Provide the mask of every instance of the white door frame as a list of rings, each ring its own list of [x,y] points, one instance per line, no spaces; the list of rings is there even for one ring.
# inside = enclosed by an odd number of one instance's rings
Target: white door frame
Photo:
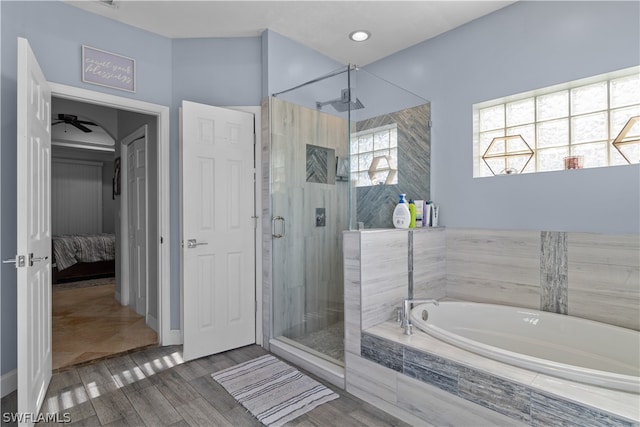
[[[253,113],[255,127],[254,134],[256,138],[254,148],[255,171],[256,175],[255,180],[254,201],[256,219],[255,240],[255,276],[256,320],[256,344],[262,345],[263,341],[262,308],[262,265],[263,261],[262,256],[262,223],[261,219],[262,211],[262,130],[262,106],[223,106],[226,108]]]
[[[120,214],[121,222],[120,232],[121,240],[121,286],[120,288],[121,296],[120,300],[122,305],[131,305],[130,294],[132,285],[130,282],[129,241],[128,188],[127,182],[128,176],[128,155],[129,145],[134,141],[140,138],[148,136],[148,125],[144,125],[126,137],[120,142],[121,146],[120,156],[121,160],[121,201]],[[148,299],[144,314],[147,325],[150,324],[148,305]],[[154,331],[158,329],[157,321],[155,318],[152,322]],[[145,284],[146,290],[145,295],[149,295],[149,285],[148,280]],[[145,174],[147,175],[146,186],[146,195],[148,190],[148,176],[145,163]],[[149,243],[147,238],[146,248],[147,255],[149,251]],[[148,201],[144,201],[147,205],[146,212],[148,216]],[[146,227],[148,233],[148,221],[146,221]]]
[[[169,107],[66,85],[55,83],[50,83],[52,97],[67,99],[140,113],[157,117],[157,129],[159,150],[158,155],[157,176],[159,192],[158,199],[158,206],[155,207],[158,217],[159,230],[163,243],[158,242],[159,246],[158,273],[159,286],[158,299],[158,337],[161,345],[168,345],[181,344],[182,340],[181,330],[171,330],[170,307],[170,229],[169,214],[170,210],[169,159],[169,147],[170,135],[169,131],[170,113]]]

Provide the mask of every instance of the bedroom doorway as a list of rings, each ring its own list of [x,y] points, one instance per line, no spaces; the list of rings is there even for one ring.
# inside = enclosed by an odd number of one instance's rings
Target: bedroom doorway
[[[101,241],[95,245],[82,241],[73,246],[85,255],[96,246],[110,250],[113,258],[110,265],[105,267],[107,255],[101,253],[91,254],[68,269],[81,268],[52,287],[52,342],[53,370],[159,343],[159,306],[160,282],[157,274],[160,265],[159,250],[151,248],[150,240],[160,241],[159,221],[148,221],[149,199],[157,204],[160,199],[157,166],[148,163],[149,159],[159,159],[157,132],[149,131],[149,127],[157,128],[157,117],[109,107],[53,97],[52,99],[53,128],[65,129],[52,136],[52,155],[66,162],[62,168],[52,167],[52,189],[58,194],[68,193],[60,202],[52,193],[52,205],[61,205],[52,210],[53,223],[68,225],[53,227],[53,234],[88,234]],[[56,180],[55,173],[67,176],[65,180]],[[99,139],[100,128],[108,138]],[[76,174],[77,164],[85,173]],[[56,241],[61,238],[54,237],[54,259]],[[66,269],[57,273],[64,277]]]

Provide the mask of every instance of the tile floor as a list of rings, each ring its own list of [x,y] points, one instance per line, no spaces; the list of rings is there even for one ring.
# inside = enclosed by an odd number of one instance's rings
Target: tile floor
[[[158,343],[156,332],[146,326],[144,318],[128,307],[121,305],[115,298],[115,283],[113,279],[97,286],[71,287],[66,285],[59,288],[53,286],[52,299],[52,362],[54,371],[68,366],[101,358]]]
[[[72,425],[147,426],[167,425],[180,426],[257,426],[262,425],[230,396],[209,374],[267,353],[263,348],[255,345],[250,346],[187,362],[182,361],[181,346],[154,347],[64,370],[54,374],[42,409],[42,413],[69,413]],[[407,424],[345,392],[325,383],[339,394],[340,398],[322,405],[286,424],[286,426],[407,426]],[[2,399],[2,413],[16,411],[15,392]]]

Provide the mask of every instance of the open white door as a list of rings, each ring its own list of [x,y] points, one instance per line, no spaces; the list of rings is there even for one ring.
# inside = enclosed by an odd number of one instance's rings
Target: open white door
[[[52,366],[51,337],[51,242],[50,219],[51,111],[51,94],[48,84],[26,39],[18,38],[17,114],[17,302],[18,412],[22,414],[37,414],[44,399],[51,376]]]
[[[148,225],[147,216],[147,192],[146,171],[147,155],[146,157],[147,140],[146,127],[145,135],[128,144],[127,153],[127,202],[128,216],[129,274],[129,283],[133,292],[132,300],[135,311],[139,314],[146,317],[148,312],[147,303],[148,262],[147,251],[147,229]]]
[[[235,348],[255,342],[255,274],[254,161],[254,114],[183,101],[181,126],[182,210],[182,261],[184,360],[189,360]]]

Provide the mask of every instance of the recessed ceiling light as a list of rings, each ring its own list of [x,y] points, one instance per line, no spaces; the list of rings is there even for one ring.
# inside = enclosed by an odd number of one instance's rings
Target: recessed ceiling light
[[[358,31],[354,31],[349,34],[349,38],[353,41],[360,42],[367,40],[370,36],[370,32],[363,30],[356,30]]]

